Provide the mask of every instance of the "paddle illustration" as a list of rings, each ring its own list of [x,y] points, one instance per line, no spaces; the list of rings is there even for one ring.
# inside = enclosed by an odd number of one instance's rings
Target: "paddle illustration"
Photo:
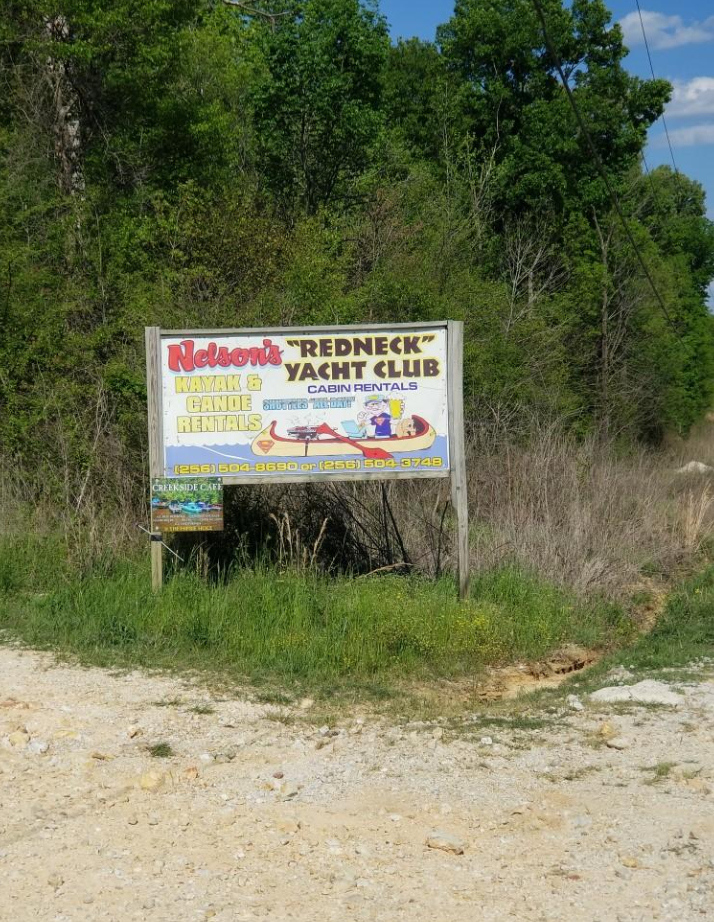
[[[386,460],[394,457],[387,451],[378,447],[369,447],[361,445],[358,441],[352,439],[346,436],[341,435],[333,429],[327,423],[323,423],[315,429],[316,434],[321,434],[328,435],[344,443],[352,446],[364,455],[364,457],[371,459],[381,459]]]

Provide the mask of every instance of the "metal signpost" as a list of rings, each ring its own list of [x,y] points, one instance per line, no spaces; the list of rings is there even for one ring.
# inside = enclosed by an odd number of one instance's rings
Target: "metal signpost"
[[[170,491],[172,483],[200,483],[196,478],[218,478],[222,484],[435,478],[450,477],[452,502],[457,520],[458,573],[460,597],[468,595],[468,517],[463,422],[463,324],[456,320],[435,323],[258,329],[174,330],[146,327],[146,342],[150,477]],[[171,513],[154,494],[151,507],[157,507],[152,526],[152,582],[156,589],[162,585],[163,564],[160,532],[173,530]],[[200,514],[188,508],[190,530],[203,530]],[[210,527],[210,514],[202,519]]]

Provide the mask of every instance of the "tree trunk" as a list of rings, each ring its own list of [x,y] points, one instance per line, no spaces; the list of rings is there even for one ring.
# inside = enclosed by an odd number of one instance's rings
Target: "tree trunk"
[[[46,75],[51,94],[55,158],[58,164],[58,186],[65,195],[74,196],[81,194],[86,189],[82,165],[82,149],[81,126],[79,115],[79,99],[67,73],[67,66],[63,60],[49,56],[46,65]],[[46,19],[46,30],[53,43],[67,43],[70,36],[69,24],[64,16],[59,15]]]

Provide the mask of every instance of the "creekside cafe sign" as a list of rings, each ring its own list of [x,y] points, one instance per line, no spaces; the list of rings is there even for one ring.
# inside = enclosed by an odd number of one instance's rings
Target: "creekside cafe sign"
[[[152,477],[175,478],[218,477],[226,484],[269,482],[407,478],[452,476],[456,511],[465,510],[462,397],[462,323],[452,322],[358,326],[349,327],[166,331],[147,327],[147,363]]]

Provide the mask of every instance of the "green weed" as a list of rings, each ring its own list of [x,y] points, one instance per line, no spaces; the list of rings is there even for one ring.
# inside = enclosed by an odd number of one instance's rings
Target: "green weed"
[[[655,673],[670,682],[700,681],[712,668],[705,663],[714,653],[714,567],[709,567],[702,573],[682,583],[668,599],[663,612],[652,630],[604,658],[576,681],[561,687],[560,693],[569,691],[577,685],[585,693],[601,687],[609,671],[618,666],[626,666],[633,674],[633,682],[638,681],[642,673]],[[637,704],[636,711],[645,708],[655,710],[662,706]],[[624,705],[618,708],[624,713],[634,710],[632,706]],[[705,661],[702,671],[692,667],[701,660]]]
[[[169,758],[174,755],[174,751],[169,743],[165,742],[160,742],[146,747],[148,753],[155,758]]]
[[[293,697],[281,691],[271,689],[256,693],[255,698],[259,703],[279,705],[287,706],[293,703]]]
[[[651,766],[644,766],[641,771],[651,772],[652,774],[646,783],[651,784],[655,784],[668,778],[675,767],[677,767],[677,762],[663,761]]]
[[[402,682],[471,676],[487,665],[519,659],[539,659],[566,642],[596,647],[611,644],[627,622],[620,610],[607,603],[588,602],[512,566],[476,577],[469,600],[459,602],[453,580],[386,575],[358,579],[325,576],[314,572],[278,571],[267,567],[237,568],[221,584],[210,584],[191,573],[176,573],[158,595],[151,592],[147,561],[122,560],[83,577],[68,578],[60,558],[60,573],[38,566],[36,547],[25,570],[11,543],[0,544],[0,559],[9,552],[12,566],[21,570],[15,582],[6,577],[0,597],[0,627],[30,645],[72,653],[82,661],[118,667],[135,665],[201,670],[266,686],[260,699],[283,705],[292,702],[285,685],[323,687],[332,693],[347,688],[381,699]],[[32,571],[35,593],[17,587],[28,586],[27,572]],[[180,699],[154,703],[158,706],[180,706]]]
[[[153,706],[158,707],[178,707],[182,705],[182,699],[175,697],[174,698],[166,699],[158,701],[152,702]]]

